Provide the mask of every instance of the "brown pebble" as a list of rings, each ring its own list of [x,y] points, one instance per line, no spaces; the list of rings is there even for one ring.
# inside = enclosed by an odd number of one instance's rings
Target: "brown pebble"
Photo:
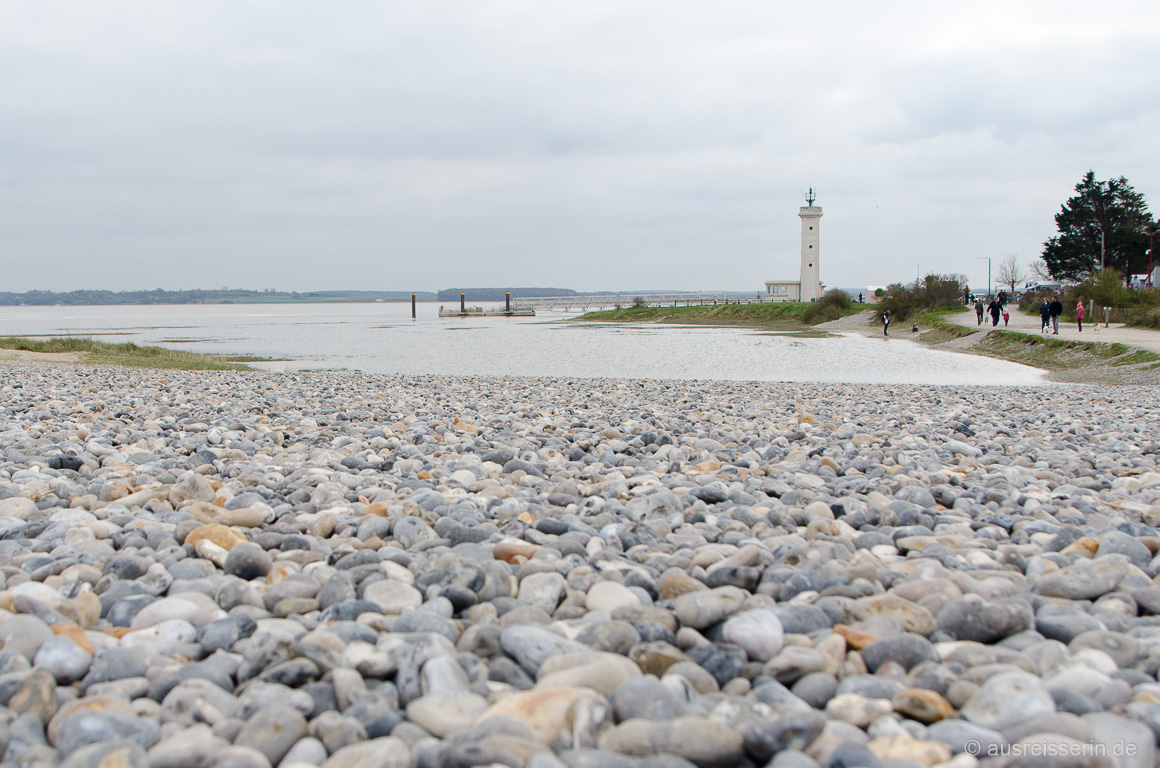
[[[326,514],[317,519],[311,528],[311,535],[321,538],[328,538],[334,533],[337,523],[337,516],[333,514]]]
[[[516,557],[531,558],[540,548],[539,546],[522,540],[511,538],[506,538],[495,544],[493,551],[493,558],[499,560],[503,560],[510,563],[514,562]]]
[[[911,688],[897,693],[893,697],[893,704],[895,711],[921,723],[928,724],[941,720],[953,718],[957,715],[954,707],[942,696],[936,692],[926,689]]]
[[[659,586],[663,599],[673,599],[682,595],[697,591],[706,591],[708,586],[678,569],[669,569],[662,576]]]
[[[67,637],[72,640],[80,647],[90,654],[94,652],[93,646],[80,626],[69,624],[53,624],[50,628],[55,635],[59,635]]]
[[[43,723],[47,723],[56,712],[58,704],[55,695],[56,682],[51,674],[42,670],[35,670],[22,681],[8,704],[8,708],[18,713],[29,713],[34,715]]]
[[[1076,540],[1060,551],[1060,555],[1069,556],[1078,555],[1089,558],[1094,557],[1099,547],[1099,541],[1092,537],[1083,537]]]
[[[214,523],[200,526],[194,529],[185,537],[184,544],[191,546],[202,540],[207,540],[229,551],[235,546],[246,541],[245,535],[220,523]]]
[[[867,647],[871,644],[880,640],[879,636],[842,624],[838,624],[833,627],[833,632],[844,638],[848,646],[855,650],[861,650]]]
[[[664,641],[655,641],[637,644],[630,649],[629,658],[637,664],[643,673],[662,677],[667,670],[674,665],[681,662],[691,662],[691,658],[678,648]]]

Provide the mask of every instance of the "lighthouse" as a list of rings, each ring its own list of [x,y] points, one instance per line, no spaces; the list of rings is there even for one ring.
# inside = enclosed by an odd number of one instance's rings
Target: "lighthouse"
[[[777,302],[809,302],[816,301],[822,297],[825,287],[820,281],[820,219],[823,215],[821,206],[814,206],[816,197],[812,186],[806,196],[806,205],[799,208],[799,214],[802,224],[799,281],[779,280],[766,281],[766,300]]]
[[[799,216],[802,222],[801,237],[800,302],[817,301],[822,295],[822,287],[820,281],[820,220],[823,214],[822,207],[814,205],[816,199],[812,186],[806,196],[806,205],[799,208]]]

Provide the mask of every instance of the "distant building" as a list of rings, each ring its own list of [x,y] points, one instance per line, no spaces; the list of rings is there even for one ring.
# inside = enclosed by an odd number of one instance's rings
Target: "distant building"
[[[1025,282],[1021,288],[1015,292],[1021,297],[1031,294],[1046,295],[1061,293],[1063,287],[1061,282],[1048,280],[1040,281],[1031,280]]]
[[[778,301],[788,301],[795,302],[801,300],[800,296],[801,280],[797,281],[765,281],[766,297]]]
[[[1135,289],[1141,290],[1151,288],[1160,285],[1160,267],[1156,267],[1149,276],[1149,273],[1132,275],[1129,276],[1129,287]]]
[[[814,205],[815,197],[812,187],[807,195],[807,205],[798,209],[802,223],[800,269],[798,281],[784,280],[766,281],[766,297],[773,301],[815,301],[823,295],[824,286],[820,281],[820,219],[823,215],[822,208]]]

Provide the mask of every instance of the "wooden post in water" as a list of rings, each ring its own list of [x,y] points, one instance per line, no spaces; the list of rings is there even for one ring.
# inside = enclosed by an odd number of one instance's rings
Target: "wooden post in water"
[[[510,314],[511,310],[511,301],[510,292],[505,292],[505,312]]]
[[[466,314],[465,301],[465,293],[461,292],[460,296],[461,300],[460,304],[461,314]]]
[[[411,298],[412,320],[416,319],[416,293],[411,293]]]

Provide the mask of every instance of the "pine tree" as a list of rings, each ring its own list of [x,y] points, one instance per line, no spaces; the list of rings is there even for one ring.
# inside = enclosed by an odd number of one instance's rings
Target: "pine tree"
[[[1117,269],[1123,276],[1147,268],[1147,239],[1143,232],[1152,224],[1146,201],[1122,176],[1108,181],[1097,181],[1090,170],[1075,188],[1077,194],[1069,199],[1054,217],[1059,233],[1044,244],[1043,259],[1054,279],[1081,279],[1105,267]]]

